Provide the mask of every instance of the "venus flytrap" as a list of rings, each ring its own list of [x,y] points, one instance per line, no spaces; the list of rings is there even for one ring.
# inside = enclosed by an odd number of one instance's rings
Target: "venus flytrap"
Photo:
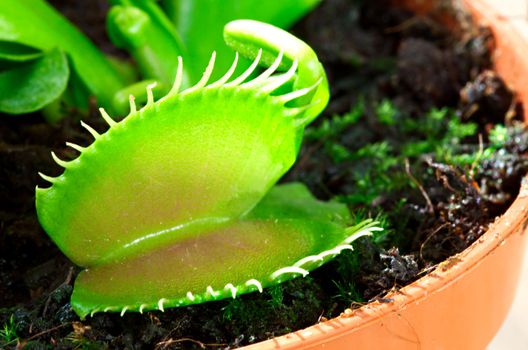
[[[48,188],[36,188],[36,203],[39,220],[48,234],[71,260],[85,268],[77,277],[71,303],[74,310],[82,317],[104,311],[118,312],[156,310],[228,298],[262,289],[309,272],[346,250],[352,249],[352,241],[379,229],[375,222],[365,221],[351,227],[348,209],[343,204],[319,202],[300,183],[272,187],[295,161],[304,128],[327,106],[328,86],[324,70],[312,49],[291,34],[267,24],[249,20],[229,22],[224,31],[226,42],[238,52],[230,69],[218,80],[210,82],[216,59],[214,52],[200,81],[190,88],[182,89],[183,63],[180,57],[174,85],[166,96],[156,101],[149,85],[147,104],[138,110],[132,98],[130,114],[117,123],[102,109],[102,116],[110,126],[102,135],[83,123],[96,140],[88,147],[68,144],[80,152],[79,158],[66,162],[53,155],[56,162],[66,169],[59,177],[41,176],[53,185]],[[252,65],[242,74],[233,78],[239,54],[252,60]],[[255,78],[249,78],[259,64],[267,68]]]

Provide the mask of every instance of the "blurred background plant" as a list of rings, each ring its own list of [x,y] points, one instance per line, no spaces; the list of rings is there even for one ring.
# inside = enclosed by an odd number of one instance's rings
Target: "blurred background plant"
[[[129,96],[134,95],[138,104],[146,103],[146,86],[156,83],[154,94],[159,97],[167,93],[176,73],[178,56],[182,56],[186,62],[184,74],[183,89],[198,80],[213,50],[217,52],[216,72],[225,72],[230,66],[235,53],[223,43],[222,30],[226,23],[235,19],[253,19],[288,28],[317,5],[321,0],[292,0],[261,2],[229,0],[225,1],[203,0],[164,0],[160,2],[153,0],[109,0],[111,6],[107,19],[107,30],[113,44],[129,53],[134,62],[108,57],[72,24],[44,0],[24,0],[12,1],[2,0],[0,4],[0,112],[8,114],[24,114],[41,110],[48,121],[55,122],[74,109],[86,112],[90,106],[90,97],[95,97],[95,105],[101,106],[114,113],[124,115],[128,110]],[[249,65],[241,59],[237,68],[241,71]]]

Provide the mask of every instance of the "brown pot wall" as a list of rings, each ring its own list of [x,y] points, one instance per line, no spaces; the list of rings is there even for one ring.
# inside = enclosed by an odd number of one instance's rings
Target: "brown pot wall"
[[[373,302],[361,308],[336,318],[287,335],[242,348],[246,350],[283,349],[325,349],[330,350],[391,349],[484,349],[498,331],[510,308],[518,282],[528,234],[528,181],[524,182],[518,198],[503,216],[499,218],[479,240],[463,252],[449,259],[432,272],[408,286],[388,296],[394,300],[389,303]],[[496,46],[494,57],[496,70],[517,93],[519,101],[528,107],[528,42],[516,30],[507,18],[501,16],[483,0],[464,0],[463,3],[479,23],[489,26],[494,33]],[[431,9],[431,1],[417,0],[399,1],[420,14]]]

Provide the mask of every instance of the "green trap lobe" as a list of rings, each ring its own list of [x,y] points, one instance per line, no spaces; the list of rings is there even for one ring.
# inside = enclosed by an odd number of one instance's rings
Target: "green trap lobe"
[[[237,290],[237,294],[247,293],[256,289],[244,284],[249,280],[254,279],[260,282],[263,287],[277,283],[271,276],[274,271],[290,266],[304,257],[317,254],[333,248],[345,239],[343,228],[328,221],[289,219],[273,220],[265,219],[238,222],[209,232],[135,258],[116,263],[90,268],[81,273],[76,282],[72,305],[81,316],[107,304],[120,310],[126,307],[130,310],[138,310],[141,304],[147,304],[146,310],[157,308],[160,299],[166,299],[165,307],[189,304],[233,296],[232,290],[224,287],[231,283]],[[214,296],[206,292],[209,285],[220,294]],[[299,274],[285,274],[280,280],[292,278]],[[191,291],[192,298],[188,298]]]
[[[294,161],[296,153],[295,136],[296,130],[291,118],[284,116],[284,107],[267,95],[231,87],[212,90],[203,90],[171,97],[155,107],[138,112],[112,128],[81,154],[52,187],[37,193],[37,208],[42,225],[68,257],[80,266],[91,266],[137,252],[151,249],[184,236],[187,226],[207,225],[239,217],[253,207]]]

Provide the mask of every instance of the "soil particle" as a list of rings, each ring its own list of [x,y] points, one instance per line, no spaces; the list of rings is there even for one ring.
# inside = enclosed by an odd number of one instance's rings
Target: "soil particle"
[[[504,117],[512,107],[513,95],[504,82],[494,71],[486,70],[481,73],[473,80],[467,83],[460,93],[461,95],[461,110],[463,118],[467,119],[471,118],[478,120],[495,124],[503,122]]]
[[[457,77],[459,76],[458,72],[452,71],[458,67],[450,61],[454,56],[446,54],[431,42],[420,39],[411,38],[403,40],[397,52],[398,62],[398,75],[400,83],[410,90],[412,94],[420,99],[425,103],[429,101],[432,107],[450,105],[458,99],[458,86]]]
[[[387,250],[381,249],[373,244],[369,239],[363,239],[355,244],[355,248],[360,256],[361,262],[361,273],[357,275],[362,286],[364,286],[363,295],[364,300],[369,301],[380,298],[387,292],[398,288],[404,286],[415,279],[420,270],[418,265],[413,255],[400,255],[398,248],[394,247]]]
[[[454,251],[460,252],[472,243],[486,231],[489,220],[488,206],[482,199],[478,190],[474,187],[472,182],[467,180],[466,176],[457,169],[449,165],[436,163],[429,161],[428,166],[435,171],[435,177],[442,189],[434,185],[429,192],[432,196],[432,201],[437,204],[435,208],[435,214],[429,217],[424,223],[423,228],[415,238],[415,249],[419,251],[419,257],[422,262],[439,262],[451,256]]]
[[[520,157],[502,152],[500,152],[496,158],[492,160],[486,160],[482,162],[482,174],[478,177],[480,189],[483,199],[493,204],[489,206],[494,210],[490,213],[494,216],[499,215],[505,211],[513,201],[518,192],[519,184],[523,177],[522,171],[528,167],[528,159],[525,157]]]

